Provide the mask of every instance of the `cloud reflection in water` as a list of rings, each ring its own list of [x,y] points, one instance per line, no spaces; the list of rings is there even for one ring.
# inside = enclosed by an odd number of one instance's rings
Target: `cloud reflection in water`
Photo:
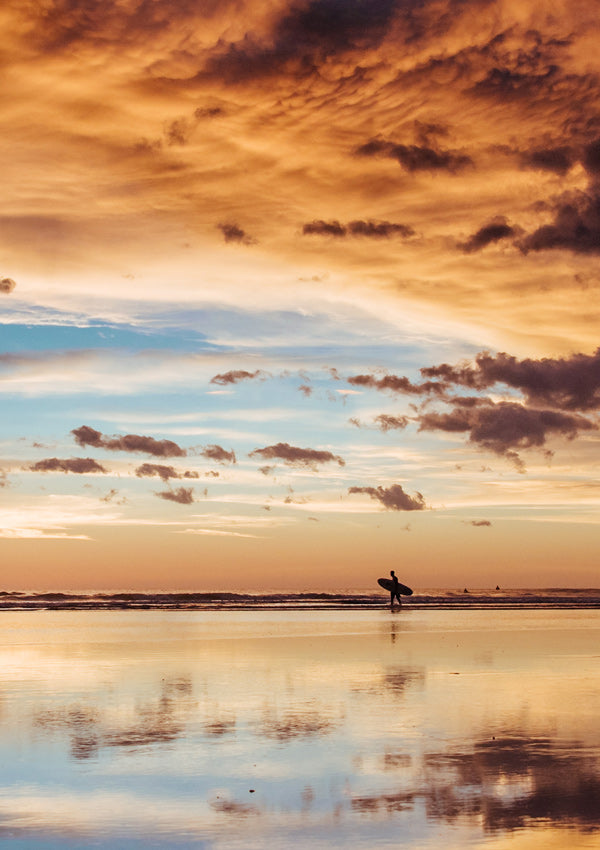
[[[72,612],[51,615],[66,624],[64,645],[56,643],[56,630],[30,635],[31,613],[21,614],[27,652],[5,650],[0,672],[5,698],[1,739],[0,824],[14,836],[34,835],[41,847],[48,837],[83,836],[105,850],[132,845],[132,835],[154,847],[262,848],[268,846],[338,846],[362,850],[397,841],[400,829],[405,846],[434,850],[450,835],[461,835],[462,847],[489,838],[519,837],[535,830],[542,841],[550,829],[572,828],[579,835],[600,835],[600,737],[591,723],[600,708],[594,631],[529,632],[526,643],[519,628],[501,633],[478,613],[461,614],[460,628],[439,627],[446,614],[436,613],[437,632],[424,614],[404,616],[393,643],[378,614],[344,615],[268,614],[262,626],[246,614],[210,615],[172,613],[150,634],[144,614],[111,614],[98,622],[110,624],[116,638],[104,641],[87,628],[74,642]],[[556,692],[556,679],[570,668],[570,701]],[[580,658],[581,676],[573,672],[573,652]],[[18,635],[4,631],[5,647]]]

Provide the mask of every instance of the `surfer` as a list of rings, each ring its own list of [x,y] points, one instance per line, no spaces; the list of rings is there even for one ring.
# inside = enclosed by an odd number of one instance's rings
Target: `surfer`
[[[393,609],[395,597],[401,607],[402,603],[398,586],[399,582],[394,570],[391,570],[390,573],[393,582],[393,586],[390,591],[391,601],[391,606]]]

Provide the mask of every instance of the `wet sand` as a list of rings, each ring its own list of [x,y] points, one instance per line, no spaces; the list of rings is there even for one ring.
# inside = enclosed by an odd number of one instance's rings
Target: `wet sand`
[[[307,848],[564,848],[600,848],[600,612],[596,610],[408,610],[292,611],[4,611],[0,620],[0,841],[11,847],[96,847]]]

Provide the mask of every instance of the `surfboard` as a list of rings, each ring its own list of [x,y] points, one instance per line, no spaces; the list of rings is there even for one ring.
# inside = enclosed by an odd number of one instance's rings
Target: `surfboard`
[[[394,584],[393,580],[385,578],[379,578],[378,583],[381,587],[388,591],[392,591],[394,588]],[[413,590],[407,586],[399,582],[398,583],[397,588],[399,594],[404,595],[410,596],[413,594]]]

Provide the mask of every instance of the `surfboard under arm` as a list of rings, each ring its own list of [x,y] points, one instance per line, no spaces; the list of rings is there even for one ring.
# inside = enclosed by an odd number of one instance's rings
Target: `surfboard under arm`
[[[393,580],[385,578],[379,578],[377,581],[380,586],[386,590],[391,592],[394,588],[394,584]],[[397,590],[399,594],[409,596],[413,595],[413,590],[407,586],[399,582],[398,582],[397,586]]]

